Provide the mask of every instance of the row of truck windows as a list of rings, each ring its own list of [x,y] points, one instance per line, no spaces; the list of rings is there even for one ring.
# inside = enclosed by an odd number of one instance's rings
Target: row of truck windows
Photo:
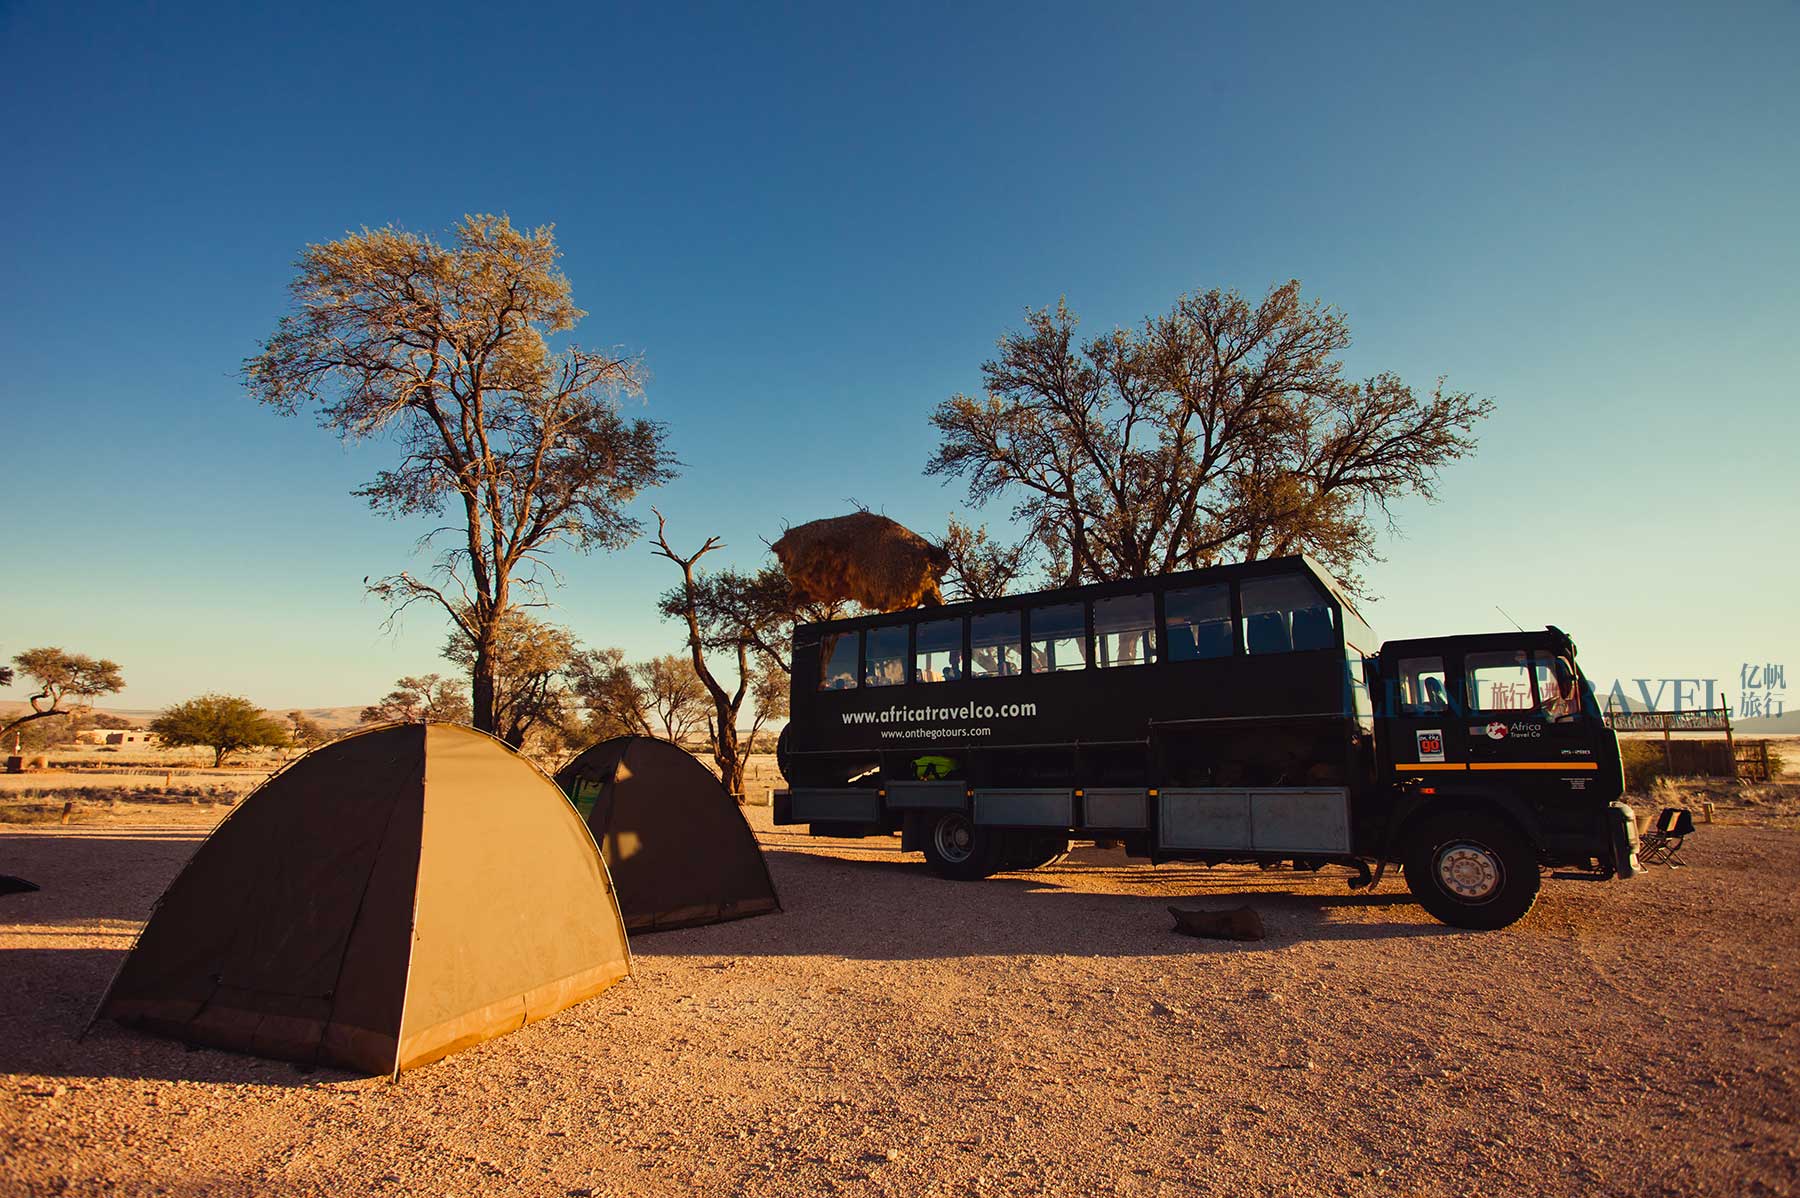
[[[1401,714],[1411,716],[1437,716],[1464,711],[1511,713],[1537,712],[1558,723],[1574,720],[1583,708],[1577,671],[1569,659],[1544,650],[1502,650],[1468,653],[1462,660],[1462,701],[1456,701],[1445,657],[1437,656],[1404,658],[1397,665]]]
[[[974,616],[933,619],[826,634],[821,641],[819,690],[838,690],[1150,664],[1336,647],[1340,643],[1335,609],[1311,578],[1304,575],[1282,575],[1238,583],[1242,621],[1232,618],[1230,583],[1165,590],[1160,625],[1152,592],[1079,602],[1048,602]]]

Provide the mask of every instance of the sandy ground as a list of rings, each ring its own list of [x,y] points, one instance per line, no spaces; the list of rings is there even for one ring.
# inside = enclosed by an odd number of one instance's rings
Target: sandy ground
[[[1347,893],[1339,870],[1316,876],[1139,864],[1090,848],[1058,867],[966,885],[939,881],[889,841],[817,841],[769,827],[767,809],[750,809],[784,903],[784,914],[638,939],[635,980],[546,1021],[387,1083],[184,1046],[106,1025],[75,1038],[155,898],[225,807],[124,805],[70,824],[0,825],[0,870],[40,881],[42,893],[0,897],[0,1194],[478,1194],[577,1195],[1792,1194],[1799,1188],[1800,833],[1777,827],[1707,825],[1689,844],[1690,868],[1607,885],[1552,881],[1528,921],[1500,933],[1462,933],[1431,923],[1392,878],[1373,897]],[[1167,902],[1228,906],[1249,898],[1272,933],[1258,944],[1202,942],[1170,934]]]

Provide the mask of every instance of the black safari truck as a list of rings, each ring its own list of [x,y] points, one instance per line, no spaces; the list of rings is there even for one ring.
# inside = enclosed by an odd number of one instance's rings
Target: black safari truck
[[[833,837],[902,834],[902,848],[922,850],[935,873],[957,880],[1040,866],[1066,853],[1071,836],[1112,839],[1149,861],[1290,863],[1302,870],[1342,864],[1358,872],[1351,886],[1373,884],[1389,864],[1401,865],[1412,894],[1440,921],[1467,928],[1503,928],[1533,907],[1543,871],[1597,881],[1637,873],[1635,816],[1625,803],[1619,747],[1579,669],[1574,642],[1559,629],[1390,641],[1380,646],[1343,589],[1311,558],[1300,556],[799,626],[793,637],[791,716],[777,750],[787,789],[775,795],[775,820]]]

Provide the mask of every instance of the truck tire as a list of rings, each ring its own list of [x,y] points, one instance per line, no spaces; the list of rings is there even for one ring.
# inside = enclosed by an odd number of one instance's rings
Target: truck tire
[[[952,880],[977,880],[988,877],[1002,865],[1001,852],[1003,845],[1001,837],[992,831],[975,825],[969,815],[960,811],[946,811],[927,816],[923,824],[921,848],[932,871],[941,877]]]
[[[1065,832],[1014,832],[1007,835],[1007,844],[1005,852],[1005,868],[1011,870],[1028,870],[1045,867],[1061,861],[1070,850],[1070,840]]]
[[[1427,817],[1410,833],[1403,867],[1408,887],[1428,913],[1447,925],[1474,930],[1493,930],[1511,925],[1532,909],[1538,894],[1540,879],[1535,850],[1529,839],[1513,824],[1493,814],[1476,811],[1454,811]]]

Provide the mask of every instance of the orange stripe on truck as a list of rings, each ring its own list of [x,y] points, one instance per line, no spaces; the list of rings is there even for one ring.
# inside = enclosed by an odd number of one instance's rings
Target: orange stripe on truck
[[[1450,770],[1482,770],[1487,771],[1512,770],[1593,771],[1598,769],[1597,763],[1589,761],[1579,762],[1496,762],[1464,763],[1414,763],[1395,766],[1396,772],[1409,773]]]

